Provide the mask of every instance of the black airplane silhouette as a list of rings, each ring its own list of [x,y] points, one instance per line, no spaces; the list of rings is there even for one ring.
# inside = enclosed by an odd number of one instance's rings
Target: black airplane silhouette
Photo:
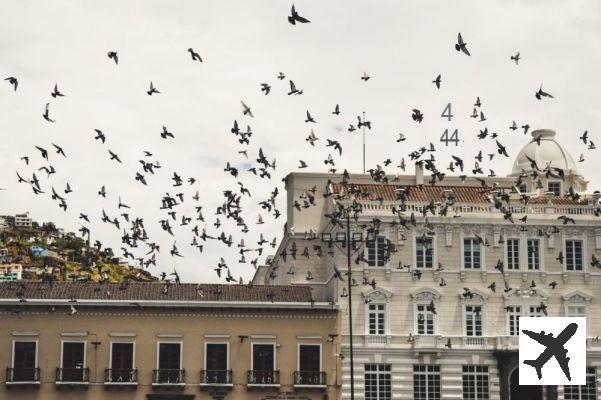
[[[555,339],[552,333],[546,335],[544,331],[538,333],[527,330],[522,330],[522,332],[539,343],[545,346],[547,348],[534,360],[525,360],[522,362],[535,368],[538,376],[539,381],[542,377],[542,367],[554,356],[565,375],[571,382],[571,378],[568,364],[570,359],[567,355],[567,350],[564,346],[567,341],[574,335],[577,330],[578,326],[576,323],[570,323]]]

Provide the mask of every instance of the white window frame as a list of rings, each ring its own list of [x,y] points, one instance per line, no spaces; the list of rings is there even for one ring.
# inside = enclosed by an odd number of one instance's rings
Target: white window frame
[[[584,387],[588,386],[588,382],[591,377],[595,385],[594,390],[595,399],[599,398],[598,397],[598,392],[599,388],[597,374],[597,367],[593,366],[588,366],[587,364],[586,369],[586,378],[587,385],[565,385],[563,389],[564,389],[564,399],[568,398],[566,394],[565,386],[573,386],[577,389],[578,393],[578,397],[574,399],[582,399],[582,395],[583,395],[582,391]],[[590,373],[588,369],[593,369],[594,372]],[[570,399],[569,400],[573,399],[570,394]]]
[[[428,399],[428,389],[431,385],[430,384],[430,380],[432,376],[438,376],[439,380],[438,391],[441,399],[444,398],[443,395],[442,364],[434,364],[426,363],[424,364],[413,364],[412,367],[412,375],[411,375],[413,391],[413,395],[415,398],[415,375],[425,375],[426,377],[425,382],[426,392],[426,396]],[[426,366],[426,371],[415,371],[415,366]],[[432,372],[427,370],[429,366],[433,366],[438,367],[438,372]]]
[[[552,192],[549,187],[550,184],[558,184],[559,186],[559,194],[555,194],[553,195],[561,196],[561,195],[563,192],[563,186],[561,181],[559,180],[548,180],[546,186],[546,192]]]
[[[312,372],[322,372],[323,370],[323,358],[322,347],[322,343],[321,343],[320,343],[298,342],[297,347],[297,371],[300,371],[300,350],[301,346],[318,346],[319,348],[319,355],[320,359],[319,364],[319,371],[309,371]]]
[[[383,244],[385,247],[388,237],[387,232],[381,231],[377,233],[379,234],[374,236],[374,241],[375,261],[375,265],[369,265],[369,249],[366,242],[365,246],[367,262],[365,262],[366,268],[375,269],[382,269],[387,267],[388,261],[384,260],[383,265],[379,266],[378,263],[378,238],[382,238],[384,243]],[[367,238],[367,234],[363,236]]]
[[[462,303],[463,324],[463,328],[464,336],[469,337],[483,337],[485,329],[485,316],[484,314],[485,310],[484,303],[476,302],[468,302],[463,304]],[[480,311],[481,329],[481,335],[468,335],[467,322],[467,313],[468,315],[467,308],[468,306],[475,307],[480,307]],[[476,332],[475,325],[473,329],[474,333]]]
[[[208,345],[213,345],[218,344],[216,345],[221,345],[225,344],[226,346],[227,357],[226,364],[227,365],[226,370],[227,372],[230,368],[230,364],[229,360],[230,356],[230,350],[229,341],[205,341],[204,346],[204,362],[203,364],[205,372],[207,369],[207,353],[208,355],[207,349]]]
[[[427,239],[431,240],[432,244],[432,268],[423,267],[419,267],[417,263],[417,241],[422,238],[422,235],[414,235],[413,244],[413,264],[416,269],[427,271],[430,270],[434,270],[438,268],[437,251],[437,245],[436,236],[426,236],[426,240]]]
[[[540,305],[533,304],[529,304],[531,305],[528,305],[528,317],[543,317],[545,316],[541,309],[540,309]],[[540,311],[537,311],[538,308]],[[534,307],[534,312],[533,310]]]
[[[518,304],[510,304],[505,307],[512,307],[511,311],[505,311],[506,317],[506,331],[508,336],[517,337],[519,334],[519,319],[523,314],[523,306]],[[512,317],[514,317],[515,321],[516,328],[514,333],[512,335],[511,329],[511,325]]]
[[[485,247],[483,244],[479,243],[478,239],[474,236],[463,236],[461,239],[461,251],[460,255],[461,261],[461,267],[462,271],[479,271],[477,272],[485,271]],[[477,243],[480,248],[480,268],[466,268],[465,261],[465,240],[472,239]],[[473,255],[473,250],[472,253]]]
[[[414,334],[417,335],[428,336],[437,335],[437,315],[426,309],[422,312],[427,315],[431,315],[432,317],[433,329],[433,333],[419,333],[418,324],[419,313],[422,313],[418,309],[419,306],[428,307],[430,303],[419,302],[414,303]],[[424,327],[427,332],[427,324],[424,320]]]
[[[132,364],[131,369],[136,369],[136,342],[135,340],[127,341],[121,340],[119,341],[110,341],[109,344],[109,361],[108,368],[112,368],[113,343],[114,344],[132,344]]]
[[[380,362],[378,363],[372,362],[374,363],[364,363],[363,370],[364,368],[364,377],[365,381],[364,384],[364,397],[367,398],[366,394],[367,388],[367,379],[365,379],[365,375],[370,374],[374,374],[376,377],[376,398],[379,399],[380,397],[380,385],[379,387],[380,378],[379,380],[380,375],[390,375],[390,386],[389,384],[390,392],[390,396],[385,396],[393,399],[393,386],[392,363],[384,363]],[[367,371],[365,367],[367,365],[388,365],[391,369],[388,371],[379,371],[379,369],[376,371]]]
[[[588,272],[587,246],[586,237],[566,237],[563,241],[563,253],[564,257],[563,270],[564,272],[573,273],[583,273]],[[582,254],[582,269],[580,270],[575,269],[571,270],[568,269],[567,248],[567,241],[580,241],[582,245],[581,244]]]
[[[488,392],[486,398],[490,400],[491,396],[490,395],[491,384],[490,375],[490,370],[488,365],[480,364],[466,364],[462,365],[462,399],[466,398],[465,397],[465,393],[463,393],[464,379],[465,375],[469,375],[474,377],[473,381],[474,383],[474,394],[477,400],[482,400],[478,397],[479,391],[478,381],[477,376],[486,376]],[[486,372],[480,372],[475,370],[466,372],[463,369],[465,367],[477,367],[486,368]]]
[[[388,334],[388,314],[389,312],[388,307],[388,303],[379,301],[380,302],[373,302],[365,304],[365,335],[372,336],[380,336]],[[384,333],[376,333],[374,334],[370,333],[370,324],[369,320],[370,316],[370,312],[369,307],[372,305],[384,305]],[[377,310],[373,310],[376,314],[376,331],[378,323],[377,320],[377,316],[381,311]]]
[[[526,260],[525,271],[530,272],[539,272],[544,271],[544,264],[543,243],[543,239],[536,237],[528,237],[525,241],[525,250]],[[528,242],[533,241],[538,242],[538,269],[530,269],[530,262],[531,256],[528,251]]]
[[[505,261],[506,271],[511,272],[519,272],[521,269],[521,258],[522,260],[521,253],[522,253],[521,248],[521,241],[519,237],[515,237],[506,237],[505,240],[504,252],[505,256]],[[510,262],[509,264],[510,259],[509,252],[509,241],[517,241],[517,268],[510,268]]]
[[[14,370],[15,352],[15,345],[17,342],[26,343],[30,343],[34,342],[36,344],[35,355],[35,364],[34,368],[38,368],[38,363],[39,345],[39,341],[38,339],[28,340],[22,339],[18,339],[20,340],[12,340],[12,347],[11,362],[11,366]],[[62,357],[61,359],[61,369],[62,367]]]
[[[277,371],[277,347],[275,342],[252,342],[251,345],[251,355],[250,359],[251,363],[251,371],[254,371],[254,346],[257,345],[269,345],[273,346],[273,363],[274,367],[273,371]]]
[[[159,364],[160,366],[160,344],[179,344],[180,352],[180,363],[179,370],[182,370],[184,352],[183,351],[183,342],[181,341],[159,341],[157,342],[156,363],[156,369],[158,370],[160,369]]]
[[[83,356],[83,364],[82,368],[85,369],[87,366],[87,341],[85,340],[61,340],[60,364],[60,368],[64,370],[63,363],[63,356],[64,344],[67,343],[83,343],[84,345]]]

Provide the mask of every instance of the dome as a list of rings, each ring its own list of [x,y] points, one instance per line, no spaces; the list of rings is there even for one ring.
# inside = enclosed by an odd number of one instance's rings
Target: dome
[[[522,171],[529,172],[533,170],[526,156],[536,161],[538,166],[541,170],[547,167],[547,165],[558,168],[563,169],[566,175],[570,174],[579,175],[574,160],[564,147],[562,147],[554,138],[557,132],[547,129],[533,130],[531,134],[535,139],[540,137],[540,146],[535,140],[529,143],[519,152],[513,165],[511,176],[516,176],[522,173]]]

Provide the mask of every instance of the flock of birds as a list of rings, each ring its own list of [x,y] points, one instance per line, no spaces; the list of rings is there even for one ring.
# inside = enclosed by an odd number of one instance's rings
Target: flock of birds
[[[241,264],[249,263],[256,268],[266,247],[277,248],[277,238],[266,239],[260,231],[255,241],[245,238],[253,226],[265,225],[267,214],[275,221],[282,215],[276,205],[280,189],[276,185],[270,193],[255,201],[261,211],[255,219],[246,215],[242,203],[244,197],[252,198],[247,178],[270,180],[276,171],[276,159],[261,147],[251,145],[254,133],[249,123],[241,123],[236,117],[229,132],[240,147],[234,155],[243,161],[226,161],[223,172],[235,181],[234,187],[221,190],[223,198],[210,220],[204,218],[199,191],[194,189],[196,178],[173,171],[172,184],[158,200],[163,217],[158,222],[158,227],[173,239],[166,245],[148,235],[144,218],[119,198],[113,207],[106,206],[96,218],[83,210],[77,211],[82,237],[90,237],[90,225],[98,221],[113,226],[121,236],[121,254],[131,262],[145,268],[157,265],[157,253],[167,248],[171,257],[183,257],[174,227],[188,229],[189,239],[184,242],[201,253],[207,240],[221,244],[229,251],[236,250]],[[68,182],[64,188],[53,187],[52,176],[59,173],[51,163],[53,157],[69,158],[63,145],[51,143],[34,145],[35,155],[23,155],[20,160],[34,169],[26,174],[19,169],[16,173],[18,182],[30,187],[34,195],[48,195],[66,212],[69,208],[69,199],[77,190]],[[481,141],[494,141],[495,151],[488,153],[478,149],[471,171],[489,197],[492,204],[503,213],[505,220],[514,223],[509,194],[484,178],[496,176],[491,168],[487,174],[481,164],[497,157],[509,157],[506,147],[500,142],[500,134],[483,127],[476,136]],[[317,143],[323,143],[327,154],[323,161],[333,180],[340,177],[346,193],[381,203],[385,200],[357,189],[352,183],[346,169],[340,173],[335,164],[344,151],[341,139],[328,138],[322,141],[311,128],[306,139],[308,149],[316,149]],[[434,185],[442,181],[448,172],[459,172],[462,179],[466,179],[470,160],[454,155],[448,167],[438,167],[435,155],[436,149],[433,142],[408,152],[408,158],[424,167],[431,174],[428,184]],[[422,222],[413,213],[407,217],[405,202],[411,188],[398,192],[398,203],[391,212],[398,218],[391,224],[408,228],[421,226],[425,228],[424,238],[431,237],[435,232],[427,214],[446,216],[454,202],[452,195],[437,205],[433,202],[424,208]],[[514,188],[523,203],[527,205],[531,198],[530,194],[520,192],[521,184],[529,179],[538,187],[542,186],[541,176],[565,179],[563,170],[549,165],[539,166],[533,158],[529,160],[534,171],[517,176]],[[130,178],[143,188],[165,166],[148,150],[140,149],[139,170]],[[316,196],[337,197],[331,190],[332,180],[323,188],[309,187],[293,200],[292,205],[298,212],[316,205]],[[90,127],[90,141],[106,151],[107,161],[122,164],[130,161],[121,157],[116,149],[110,147],[110,134],[100,129]],[[300,250],[293,242],[290,249],[283,248],[278,255],[283,258],[322,256],[325,251],[321,244],[311,244]],[[388,158],[367,171],[376,184],[394,183],[398,176],[387,176],[383,168],[394,162]],[[326,216],[333,225],[340,225],[348,212],[355,218],[361,211],[360,202],[354,202],[350,208],[341,207]],[[235,278],[223,256],[214,265],[215,273],[227,282],[243,283],[242,277]],[[347,130],[350,134],[361,129],[371,130],[373,124],[362,114],[351,118]],[[482,123],[486,121],[482,101],[477,96],[471,117]],[[290,96],[302,96],[303,90],[289,77],[284,93]],[[170,283],[180,283],[179,273],[175,270],[171,273],[162,272],[160,278],[168,289]],[[292,7],[288,22],[293,25],[311,22]],[[460,32],[454,47],[461,55],[472,56]],[[177,135],[166,126],[156,132],[164,141],[177,141]],[[241,117],[248,121],[255,117],[248,102],[241,100]],[[59,123],[51,112],[51,102],[46,102],[42,118],[49,123]],[[408,271],[416,279],[421,279],[422,272],[399,261],[398,269]],[[265,96],[271,95],[275,86],[268,82],[260,82],[257,89]],[[96,253],[113,252],[96,239],[89,248]],[[529,124],[512,121],[509,131],[521,129],[526,135],[530,128]],[[411,110],[411,117],[417,125],[425,119],[424,113],[416,108]],[[555,98],[540,86],[533,96],[538,100]],[[162,95],[159,86],[150,80],[147,92],[148,96]],[[386,240],[384,256],[387,260],[397,251],[393,243]],[[96,194],[101,201],[111,194],[109,185],[102,185]],[[66,96],[55,84],[50,94],[54,102]],[[596,147],[586,132],[579,138],[590,151]],[[376,219],[362,227],[373,232],[378,232],[381,220]],[[190,62],[205,62],[198,52],[189,47]],[[118,67],[120,54],[116,51],[109,51],[106,57]],[[19,79],[11,75],[5,79],[14,91],[18,91]],[[307,124],[317,124],[315,115],[307,109],[303,120]],[[512,290],[505,276],[501,261],[496,267],[503,275],[505,291]],[[366,262],[365,249],[356,251],[356,263]],[[343,115],[343,107],[335,103],[330,114],[337,116]],[[239,232],[225,231],[225,220],[237,226]],[[432,82],[438,90],[444,82],[441,73]],[[317,232],[307,232],[304,237],[311,242],[318,239]],[[518,66],[522,56],[518,52],[509,58]],[[561,224],[576,223],[571,217],[560,216]],[[192,215],[181,210],[191,202],[195,211]],[[359,78],[365,84],[372,78],[366,71]],[[270,279],[276,279],[278,272],[276,267],[270,269]],[[569,196],[576,201],[580,196],[570,187]],[[308,162],[300,159],[298,169],[309,168]],[[280,71],[275,78],[282,82],[288,77]],[[396,143],[405,142],[406,136],[400,132]],[[335,277],[344,281],[344,275],[335,268]],[[403,157],[397,167],[405,171],[406,163]],[[375,287],[376,281],[365,279],[363,284]],[[494,292],[497,284],[493,282],[488,288]],[[482,245],[489,245],[485,238],[479,238]],[[439,286],[446,286],[444,279],[440,278]],[[292,266],[287,273],[292,275],[296,272]],[[591,265],[601,267],[595,258]],[[466,297],[474,294],[465,288]],[[555,234],[546,230],[541,236]],[[540,145],[541,137],[532,139]],[[309,271],[306,280],[314,279]],[[351,277],[353,286],[359,284]],[[520,219],[525,224],[527,215]],[[438,272],[445,268],[439,264]],[[549,284],[554,290],[556,282]],[[594,215],[601,214],[599,207]],[[578,161],[585,161],[582,154]],[[333,252],[331,245],[326,251]],[[342,297],[349,295],[343,290]],[[434,303],[430,311],[435,312]]]

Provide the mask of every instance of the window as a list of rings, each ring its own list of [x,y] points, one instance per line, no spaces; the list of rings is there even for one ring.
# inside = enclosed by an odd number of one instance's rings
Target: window
[[[417,311],[416,318],[417,334],[424,335],[430,335],[434,334],[434,315],[432,311],[428,309],[430,305],[423,304],[419,304],[415,306]]]
[[[111,367],[107,375],[107,382],[135,382],[134,361],[134,343],[118,343],[112,342],[110,354],[111,359],[110,363]]]
[[[548,190],[546,191],[553,193],[553,195],[558,196],[562,195],[561,194],[561,183],[556,181],[551,181],[549,182],[548,183]]]
[[[463,400],[489,400],[489,389],[488,366],[478,365],[464,365],[462,377],[463,383]]]
[[[477,238],[464,238],[464,269],[481,269],[481,247],[479,242]]]
[[[365,364],[364,366],[365,374],[364,372],[365,384],[365,400],[389,400],[392,398],[391,391],[391,364]]]
[[[587,316],[587,312],[586,307],[585,305],[568,305],[567,308],[567,316],[570,317],[585,317]]]
[[[386,318],[386,304],[368,304],[368,334],[373,335],[384,335],[386,326],[385,320]]]
[[[466,336],[482,336],[482,305],[465,305],[465,326]]]
[[[298,371],[296,375],[295,384],[306,385],[324,385],[326,381],[322,378],[321,367],[321,346],[317,344],[312,345],[306,344],[299,344],[299,350]]]
[[[425,237],[416,237],[416,268],[433,268],[433,254],[434,250],[433,245],[433,239]]]
[[[564,400],[597,400],[597,387],[596,383],[597,379],[596,374],[596,368],[592,367],[587,367],[586,376],[586,385],[568,385],[564,386]]]
[[[540,306],[532,305],[530,306],[529,307],[529,316],[532,317],[542,317],[544,314]]]
[[[519,336],[519,318],[521,314],[521,306],[507,306],[506,310],[508,321],[508,334],[511,336]]]
[[[10,377],[10,381],[15,382],[30,382],[39,381],[39,377],[36,372],[37,364],[37,342],[33,341],[14,341],[13,346],[12,375]]]
[[[252,374],[249,383],[258,384],[278,384],[278,379],[277,375],[275,372],[275,344],[252,344]]]
[[[62,342],[62,354],[61,369],[59,377],[59,381],[64,382],[83,382],[87,380],[87,377],[85,365],[85,342]]]
[[[368,266],[375,267],[381,267],[385,266],[386,260],[386,241],[384,236],[376,236],[375,240],[367,241],[368,262]]]
[[[506,239],[507,263],[507,270],[519,270],[520,265],[519,264],[519,239]]]
[[[583,270],[583,259],[582,240],[566,240],[565,245],[566,252],[565,257],[566,269],[569,271],[579,271]]]
[[[228,345],[225,343],[206,343],[205,348],[205,370],[206,378],[205,376],[206,383],[230,383],[228,368],[229,367],[228,352]]]
[[[441,397],[441,381],[440,366],[436,365],[413,365],[413,379],[414,393],[413,400],[439,400]]]
[[[156,379],[157,383],[183,383],[183,374],[180,373],[182,360],[181,357],[181,343],[168,343],[164,342],[159,344],[158,357],[158,369]]]
[[[540,239],[527,239],[527,266],[528,270],[540,270]]]

